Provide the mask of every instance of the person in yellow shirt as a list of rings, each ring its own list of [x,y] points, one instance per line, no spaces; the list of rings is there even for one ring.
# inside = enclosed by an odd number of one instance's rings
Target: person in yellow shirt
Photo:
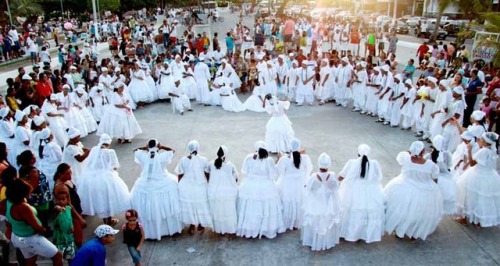
[[[7,93],[6,102],[8,107],[13,111],[19,110],[19,108],[17,100],[15,96],[16,94],[16,92],[14,88],[9,88],[7,89]]]

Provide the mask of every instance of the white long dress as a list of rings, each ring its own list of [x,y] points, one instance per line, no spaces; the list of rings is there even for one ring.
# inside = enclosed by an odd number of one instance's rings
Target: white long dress
[[[73,127],[79,130],[81,138],[87,136],[89,132],[87,128],[85,120],[75,106],[73,101],[73,97],[71,97],[70,93],[64,95],[64,92],[62,92],[57,94],[59,102],[60,102],[62,107],[67,109],[61,112],[64,114],[64,119],[65,119],[69,127]]]
[[[26,141],[29,142],[31,138],[32,132],[24,126],[18,125],[15,127],[14,134],[14,145],[11,152],[13,152],[17,158],[18,155],[27,150],[31,150],[29,144],[25,144]],[[17,165],[15,160],[14,162],[11,162],[12,164]]]
[[[479,224],[483,227],[490,227],[500,225],[500,177],[496,169],[496,165],[498,156],[494,150],[487,148],[482,148],[471,156],[477,164],[467,169],[459,178],[457,182],[458,190],[457,200],[458,214],[466,218],[471,223]]]
[[[83,169],[82,174],[77,183],[78,190],[78,194],[81,200],[82,214],[92,216],[96,215],[102,218],[110,217],[124,212],[131,207],[129,190],[127,186],[118,174],[116,170],[119,166],[118,159],[114,150],[102,148],[97,146],[92,148],[88,158],[86,167]]]
[[[246,110],[257,112],[264,112],[266,111],[264,107],[263,106],[263,98],[265,102],[265,94],[263,90],[262,86],[255,86],[252,92],[252,95],[247,98],[243,105],[245,106]]]
[[[15,129],[15,125],[13,120],[11,119],[4,119],[0,121],[0,142],[3,142],[9,150],[12,150],[14,146],[15,142],[15,138],[13,138]],[[16,162],[16,155],[13,151],[9,152],[7,156],[9,163],[13,164],[13,166]]]
[[[362,157],[349,160],[339,174],[339,176],[345,177],[340,186],[339,193],[342,206],[341,235],[345,240],[354,242],[359,240],[363,240],[369,243],[381,241],[382,236],[384,235],[385,223],[385,195],[382,188],[381,183],[383,176],[379,165],[376,160],[369,160],[366,168],[365,177],[361,178]]]
[[[154,159],[149,151],[137,150],[134,154],[135,158],[135,162],[141,165],[142,170],[141,175],[136,181],[131,191],[131,204],[133,209],[137,210],[144,229],[145,238],[160,240],[162,236],[169,235],[173,235],[182,231],[183,226],[180,220],[180,210],[179,195],[177,187],[177,178],[172,174],[168,172],[167,167],[171,162],[174,152],[172,151],[166,151],[154,152]]]
[[[237,171],[235,165],[228,161],[223,162],[219,170],[217,169],[212,161],[209,166],[210,179],[208,185],[208,197],[214,232],[222,234],[235,234],[237,229],[237,217],[236,202],[238,193],[237,178]]]
[[[451,152],[445,151],[440,151],[440,154],[438,158],[436,163],[439,168],[439,173],[437,176],[438,185],[443,199],[443,215],[454,215],[456,212],[457,185],[453,178],[453,177],[449,170],[451,166],[452,156]],[[431,159],[431,153],[426,154],[425,158],[429,160]]]
[[[281,199],[275,181],[276,172],[273,159],[269,158],[262,159],[254,158],[254,154],[248,154],[244,160],[242,167],[243,180],[240,186],[237,205],[238,215],[238,220],[237,235],[248,238],[260,238],[264,236],[268,238],[274,238],[279,233],[286,231],[283,220]]]
[[[87,160],[80,162],[74,157],[77,156],[82,156],[84,153],[83,146],[84,145],[80,142],[75,145],[71,144],[67,145],[63,151],[62,159],[61,163],[66,163],[71,166],[72,172],[72,179],[74,183],[77,183],[79,178],[80,177],[82,173],[82,169],[84,169],[86,165]]]
[[[290,102],[286,101],[276,101],[272,103],[266,99],[266,106],[265,108],[268,113],[272,115],[266,125],[266,132],[265,137],[266,149],[270,152],[274,153],[281,152],[289,152],[290,150],[289,144],[291,140],[294,136],[294,132],[292,126],[292,122],[288,118],[284,111],[290,107]]]
[[[398,163],[402,166],[400,175],[392,180],[385,186],[384,191],[387,197],[386,214],[386,223],[385,228],[388,233],[395,232],[398,237],[402,238],[405,236],[416,238],[426,239],[428,235],[435,231],[441,219],[443,212],[443,202],[438,185],[433,181],[437,176],[439,172],[438,166],[428,159],[424,164],[417,164],[412,162],[409,152],[400,152],[397,157]]]
[[[44,157],[39,158],[38,164],[37,168],[46,176],[50,187],[50,191],[53,191],[54,187],[54,177],[57,168],[61,162],[63,153],[61,148],[58,144],[52,141],[44,145],[42,156]]]
[[[188,156],[184,156],[179,162],[175,170],[176,173],[183,176],[178,186],[181,210],[181,221],[186,225],[200,225],[204,227],[212,228],[212,219],[211,219],[207,193],[207,181],[204,173],[208,171],[208,162],[206,158],[198,155],[192,155]]]
[[[227,84],[225,85],[229,85],[235,89],[236,89],[240,88],[242,84],[240,79],[233,67],[230,64],[226,63],[225,67],[222,66],[222,64],[218,70],[218,73],[222,73],[223,76],[229,79],[231,84]]]
[[[65,147],[68,141],[68,136],[66,132],[68,125],[66,121],[63,117],[55,116],[48,116],[51,115],[58,115],[61,113],[57,109],[57,105],[52,103],[46,99],[43,104],[41,109],[46,121],[48,122],[48,126],[52,132],[54,136],[55,141],[57,142],[60,147]]]
[[[440,110],[441,112],[436,114],[431,119],[429,131],[430,131],[431,139],[438,135],[443,135],[443,130],[442,123],[448,118],[447,114],[444,110],[448,108],[451,103],[452,95],[451,91],[444,91],[438,90],[438,91],[433,107],[434,108],[433,112]]]
[[[156,86],[156,84],[152,76],[151,77],[151,72],[149,68],[143,70],[145,73],[145,79],[148,85],[148,87],[151,93],[152,99],[152,101],[155,101],[159,99],[159,95]]]
[[[195,65],[193,74],[196,81],[197,92],[196,95],[196,99],[197,103],[210,104],[210,95],[209,84],[208,82],[211,78],[210,72],[209,68],[206,63],[202,62],[199,62]]]
[[[333,172],[318,173],[311,175],[305,189],[306,191],[303,208],[304,210],[304,216],[301,231],[301,235],[302,245],[306,246],[310,246],[313,251],[319,251],[329,249],[339,243],[340,235],[340,219],[341,211],[338,190],[338,180],[336,174]]]
[[[276,166],[279,176],[277,183],[283,206],[283,218],[286,229],[292,230],[301,226],[303,214],[302,209],[304,193],[305,193],[304,187],[306,184],[307,179],[310,175],[312,171],[312,163],[309,156],[305,154],[300,154],[300,165],[298,169],[295,166],[292,158],[288,156],[281,157]]]
[[[361,110],[365,110],[367,94],[368,89],[367,89],[366,85],[368,77],[366,70],[362,69],[364,70],[356,71],[357,79],[352,85],[352,89],[353,105],[356,109]]]
[[[96,122],[100,122],[105,111],[109,106],[109,100],[107,96],[102,92],[98,92],[98,87],[97,86],[93,87],[92,86],[89,96],[93,102],[93,106],[91,106],[91,111],[96,121]]]
[[[156,89],[157,87],[158,95],[159,99],[166,99],[170,96],[168,96],[168,92],[170,87],[174,86],[174,82],[172,72],[170,67],[164,68],[166,67],[161,67],[159,70],[159,79],[157,82]]]
[[[193,71],[189,66],[188,69],[183,71],[183,77],[181,82],[181,86],[183,86],[187,96],[190,99],[196,99],[197,93],[197,86]]]
[[[455,150],[452,155],[451,171],[453,178],[455,182],[459,180],[458,179],[469,167],[467,163],[469,159],[467,143],[463,142],[459,144]],[[472,154],[476,153],[479,149],[479,145],[473,140],[472,141],[473,143]]]
[[[219,91],[221,95],[221,104],[223,109],[227,111],[234,112],[242,112],[246,110],[244,104],[240,101],[232,88],[228,86],[223,86]]]
[[[329,66],[325,66],[320,68],[320,80],[317,85],[317,89],[315,91],[315,95],[317,99],[323,102],[325,102],[329,100],[333,97],[333,87],[332,83],[333,79],[331,72],[331,68]],[[326,77],[328,74],[328,78]]]
[[[84,119],[86,127],[89,133],[93,132],[97,130],[97,123],[94,117],[90,111],[87,106],[88,95],[84,94],[80,97],[75,93],[71,96],[73,97],[73,101],[77,109],[81,115]]]
[[[134,102],[138,103],[141,102],[149,102],[153,101],[153,96],[149,87],[144,71],[139,69],[135,71],[131,71],[131,80],[128,86],[129,91],[130,95]]]
[[[128,100],[127,96],[123,92],[121,96],[117,91],[110,96],[110,101],[111,105],[107,108],[102,118],[100,123],[96,134],[99,136],[104,133],[108,134],[112,138],[117,138],[131,140],[137,135],[142,133],[142,130],[137,121],[133,113],[133,111],[129,111],[123,108],[116,107],[116,105],[121,105],[123,104],[128,105]]]

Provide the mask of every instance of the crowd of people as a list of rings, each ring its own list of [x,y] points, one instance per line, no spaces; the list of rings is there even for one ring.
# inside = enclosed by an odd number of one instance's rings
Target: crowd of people
[[[384,46],[375,58],[375,37],[373,33],[363,34],[357,24],[329,22],[318,23],[305,19],[257,20],[253,28],[239,23],[225,35],[225,52],[216,34],[210,39],[206,33],[196,34],[189,28],[181,35],[176,16],[168,16],[160,27],[119,23],[116,32],[109,33],[111,57],[97,61],[97,51],[84,44],[82,52],[77,45],[59,48],[59,69],[52,70],[50,64],[34,65],[30,74],[20,67],[18,76],[7,80],[7,95],[0,103],[0,201],[4,203],[3,213],[9,224],[7,235],[18,250],[17,259],[33,266],[38,255],[52,259],[55,265],[61,265],[63,258],[71,261],[71,265],[82,265],[92,259],[103,260],[104,245],[112,243],[119,223],[115,216],[124,214],[128,222],[121,228],[134,264],[140,265],[143,239],[156,240],[179,233],[186,227],[191,235],[207,228],[218,234],[233,234],[248,238],[273,237],[288,230],[301,230],[301,242],[315,251],[333,248],[341,240],[374,242],[381,241],[385,232],[404,238],[425,240],[437,227],[443,216],[452,215],[460,222],[485,227],[500,225],[500,177],[496,171],[498,136],[498,100],[500,96],[500,75],[486,76],[479,64],[469,65],[466,54],[459,54],[463,64],[458,70],[441,63],[447,52],[443,47],[418,48],[419,67],[411,59],[404,68],[396,61],[397,35],[391,35],[386,59]],[[111,146],[114,138],[118,144],[130,143],[142,130],[133,113],[146,105],[168,99],[175,114],[194,110],[192,103],[208,106],[220,106],[228,112],[266,112],[272,116],[266,126],[265,141],[256,141],[253,152],[244,158],[240,174],[228,157],[229,149],[223,145],[213,152],[214,160],[210,161],[200,154],[200,144],[195,139],[187,145],[187,154],[179,160],[174,176],[166,170],[176,151],[152,139],[134,151],[135,160],[143,170],[131,190],[120,177],[118,156]],[[357,158],[350,160],[338,174],[333,171],[330,157],[325,153],[319,155],[316,172],[309,156],[303,151],[286,114],[293,102],[298,109],[304,104],[344,108],[375,118],[381,124],[414,132],[419,139],[396,157],[402,172],[382,189],[382,170],[377,161],[370,157],[370,148],[365,143],[358,147]],[[99,216],[104,224],[95,230],[96,238],[83,245],[84,216]],[[89,150],[80,139],[94,132],[100,136],[99,143]],[[475,107],[478,96],[484,93],[489,97],[483,99],[479,109]],[[243,102],[239,99],[249,90],[252,94]],[[365,56],[361,57],[361,42],[365,40]],[[432,143],[431,151],[426,153],[424,142]],[[417,67],[426,70],[416,79]],[[277,161],[269,155],[277,153]]]

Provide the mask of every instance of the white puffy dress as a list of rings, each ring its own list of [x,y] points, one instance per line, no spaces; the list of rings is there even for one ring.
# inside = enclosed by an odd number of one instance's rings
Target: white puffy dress
[[[1,142],[5,143],[7,148],[12,151],[15,142],[15,138],[10,138],[15,135],[14,134],[15,126],[14,121],[11,119],[5,120],[7,119],[4,119],[0,121],[0,142]],[[15,153],[11,151],[12,152],[8,152],[8,160],[13,166],[16,162],[16,155]]]
[[[110,97],[110,101],[111,105],[107,108],[102,118],[97,130],[98,137],[104,133],[108,134],[112,138],[119,138],[128,140],[132,139],[137,135],[142,133],[142,130],[137,121],[132,111],[128,111],[125,109],[116,107],[116,105],[124,104],[128,105],[129,100],[124,92],[121,96],[118,92],[114,92]]]
[[[441,219],[443,212],[443,200],[438,185],[433,181],[437,176],[439,172],[438,166],[428,159],[424,164],[417,164],[412,162],[409,152],[400,152],[397,157],[398,163],[402,166],[400,175],[389,182],[384,189],[387,198],[386,213],[386,223],[385,228],[388,233],[395,232],[397,236],[401,238],[405,236],[416,238],[426,239],[428,235],[435,231]]]
[[[46,176],[50,187],[50,191],[53,191],[54,187],[54,176],[56,172],[57,168],[61,162],[63,153],[61,148],[56,142],[52,141],[44,145],[42,157],[38,159],[38,164],[37,168]]]
[[[71,166],[72,172],[72,182],[77,183],[79,178],[82,174],[82,170],[85,168],[86,164],[88,158],[82,162],[80,162],[74,157],[76,156],[80,156],[84,154],[83,148],[83,144],[80,142],[75,145],[69,144],[71,145],[67,145],[63,151],[62,159],[61,163],[66,163]]]
[[[241,112],[246,110],[245,106],[240,101],[232,88],[228,86],[223,86],[219,91],[221,95],[221,104],[223,109],[227,111],[234,112]]]
[[[14,134],[14,144],[11,152],[15,154],[15,158],[23,152],[27,150],[31,150],[29,144],[27,145],[23,142],[27,141],[29,142],[31,138],[32,132],[32,131],[24,126],[18,125],[15,127]],[[16,160],[15,162],[11,162],[12,164],[17,166]]]
[[[98,87],[97,86],[93,87],[92,86],[89,96],[92,100],[93,104],[93,106],[91,106],[91,111],[96,121],[96,122],[100,122],[105,111],[109,106],[109,100],[108,98],[102,91],[100,92],[97,91]]]
[[[214,232],[222,234],[235,234],[237,229],[237,219],[236,202],[238,193],[237,178],[237,171],[235,165],[229,161],[223,162],[221,168],[217,169],[212,161],[209,166],[210,179],[208,185],[208,197]]]
[[[340,186],[339,193],[342,206],[341,233],[341,237],[348,241],[353,241],[363,240],[369,243],[381,241],[382,236],[384,235],[385,223],[385,195],[382,188],[381,183],[383,176],[379,165],[376,160],[368,160],[368,164],[366,170],[364,179],[361,177],[362,157],[349,160],[339,174],[339,176],[345,177]]]
[[[436,163],[439,168],[439,173],[437,176],[438,184],[443,200],[443,215],[452,215],[456,213],[457,185],[449,169],[451,168],[452,154],[447,151],[440,151],[440,154],[438,158]],[[431,159],[431,154],[429,153],[424,157],[429,160]]]
[[[65,119],[69,127],[73,127],[79,130],[80,134],[82,138],[88,135],[89,132],[87,128],[85,120],[77,109],[74,104],[73,98],[69,92],[66,96],[63,92],[57,94],[59,102],[60,102],[62,107],[66,108],[68,110],[61,111],[64,115],[64,119]]]
[[[262,87],[260,86],[255,86],[252,92],[252,95],[248,97],[244,104],[243,104],[246,110],[257,112],[264,112],[266,111],[263,105],[262,98],[265,102],[265,94]]]
[[[237,205],[238,217],[237,235],[248,238],[259,238],[263,236],[270,238],[274,238],[279,233],[286,231],[283,220],[281,199],[275,181],[276,172],[273,159],[271,158],[262,159],[254,158],[254,154],[249,154],[244,160],[242,167],[243,180],[240,186]]]
[[[329,249],[339,243],[340,235],[340,217],[341,213],[339,196],[338,191],[338,180],[336,174],[333,172],[318,173],[311,175],[305,189],[306,191],[303,208],[304,214],[303,222],[301,230],[301,235],[302,245],[306,246],[310,246],[313,251],[319,251]],[[318,180],[318,175],[321,180]]]
[[[326,67],[321,67],[320,72],[320,80],[316,86],[315,95],[317,99],[323,102],[325,102],[331,99],[333,95],[333,82],[334,78],[332,76],[331,72],[332,72],[330,67],[328,66],[324,66]],[[325,77],[328,75],[328,78]]]
[[[86,94],[85,94],[80,97],[75,93],[73,94],[72,94],[74,105],[75,103],[77,109],[83,118],[85,122],[86,127],[89,133],[93,132],[97,130],[97,123],[93,115],[90,111],[87,106],[88,95]]]
[[[295,228],[300,228],[302,223],[303,214],[302,209],[304,193],[305,193],[304,187],[308,178],[312,171],[312,164],[309,156],[305,154],[300,154],[300,167],[297,169],[293,161],[293,157],[287,156],[281,157],[276,167],[279,174],[277,184],[280,194],[283,206],[283,218],[286,229],[292,230]]]
[[[43,104],[41,109],[49,128],[54,136],[55,141],[57,142],[59,146],[64,147],[67,145],[69,139],[66,130],[69,127],[66,121],[63,117],[55,116],[49,116],[48,114],[54,115],[61,114],[57,109],[57,105],[52,103],[46,99]]]
[[[135,71],[131,71],[131,80],[128,86],[129,93],[134,102],[138,103],[141,102],[149,102],[153,101],[153,96],[145,75],[144,71],[139,69]],[[110,100],[112,103],[111,99]]]
[[[483,227],[490,227],[500,225],[500,177],[496,169],[497,155],[495,151],[487,148],[482,148],[472,155],[477,164],[469,168],[459,177],[457,182],[458,188],[457,202],[458,214],[467,218],[469,222],[479,224]]]
[[[168,92],[170,88],[174,86],[174,82],[172,72],[170,67],[167,68],[163,67],[159,69],[159,79],[157,82],[156,87],[158,94],[159,99],[166,99],[170,96],[168,96]]]
[[[176,173],[183,176],[178,185],[181,210],[181,221],[186,225],[200,225],[204,227],[212,228],[212,219],[211,219],[207,193],[207,181],[204,173],[208,171],[208,162],[206,158],[198,155],[190,155],[190,157],[184,156],[179,162],[175,170]]]
[[[138,149],[134,154],[136,163],[140,164],[142,169],[141,175],[136,181],[131,191],[131,204],[133,209],[137,210],[144,229],[145,238],[160,240],[162,236],[169,235],[173,235],[182,231],[183,226],[180,220],[180,210],[179,195],[177,187],[177,178],[172,174],[168,172],[167,167],[171,162],[174,152],[172,151],[162,151],[154,153],[154,158],[151,158],[151,152]]]
[[[113,149],[105,149],[97,146],[92,148],[87,159],[87,164],[77,182],[78,194],[81,200],[82,214],[92,216],[96,215],[103,219],[114,215],[121,214],[131,207],[129,190],[127,186],[119,176],[116,170],[119,166],[118,157]]]
[[[294,136],[294,132],[292,128],[292,122],[288,118],[284,111],[290,107],[290,102],[286,101],[277,101],[272,103],[266,99],[266,106],[265,108],[268,113],[272,115],[268,122],[266,126],[266,132],[265,137],[266,149],[270,152],[274,153],[281,152],[289,152],[290,150],[289,144],[291,140]]]

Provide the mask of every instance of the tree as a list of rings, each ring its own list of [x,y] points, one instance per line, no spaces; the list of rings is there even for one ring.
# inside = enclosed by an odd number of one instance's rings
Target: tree
[[[283,0],[283,1],[280,6],[278,10],[277,9],[277,14],[279,15],[283,14],[284,10],[288,4],[289,2],[289,0]]]
[[[489,32],[496,33],[500,33],[500,13],[488,13],[484,15],[484,17],[487,23],[485,23],[485,30]],[[500,42],[499,42],[495,40],[486,39],[484,40],[483,40],[481,44],[492,46],[496,47],[497,52],[495,54],[492,62],[495,67],[500,67]]]
[[[446,8],[451,5],[453,1],[451,0],[439,0],[437,1],[438,7],[438,12],[436,20],[436,25],[434,26],[434,30],[432,35],[429,41],[432,42],[436,41],[438,33],[440,28],[440,24],[442,17],[443,14]]]
[[[9,2],[11,13],[13,18],[16,17],[27,17],[35,15],[40,15],[44,14],[44,10],[42,6],[38,3],[33,1],[34,0],[10,0]]]

